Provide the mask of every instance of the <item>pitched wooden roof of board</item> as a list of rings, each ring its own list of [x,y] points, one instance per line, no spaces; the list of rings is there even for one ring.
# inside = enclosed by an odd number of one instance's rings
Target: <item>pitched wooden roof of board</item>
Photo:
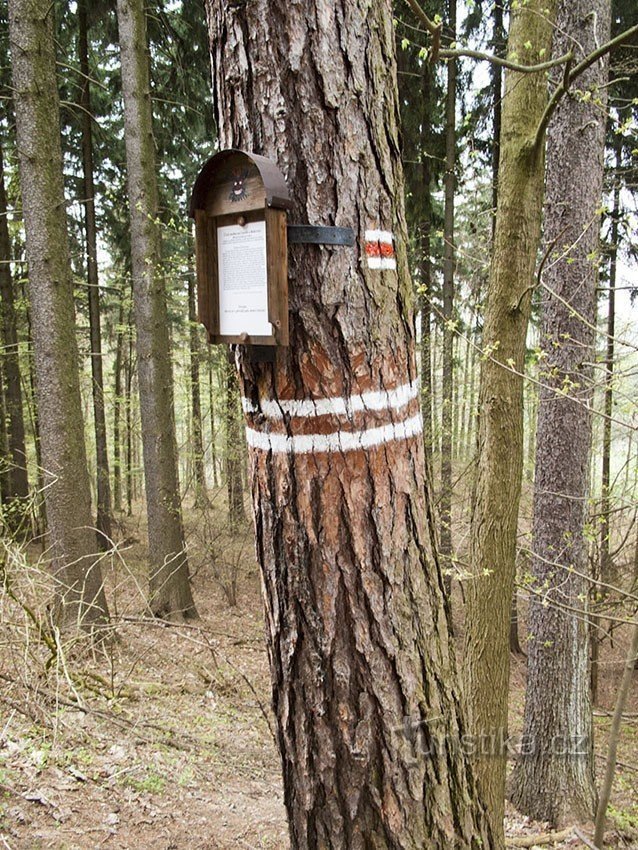
[[[283,209],[290,209],[292,204],[285,178],[277,165],[268,158],[252,153],[235,149],[227,149],[216,154],[207,161],[200,171],[195,181],[191,196],[189,213],[191,217],[195,217],[195,210],[205,208],[208,189],[212,177],[223,165],[225,161],[233,156],[240,155],[246,158],[256,166],[262,179],[266,193],[266,203],[268,207]]]

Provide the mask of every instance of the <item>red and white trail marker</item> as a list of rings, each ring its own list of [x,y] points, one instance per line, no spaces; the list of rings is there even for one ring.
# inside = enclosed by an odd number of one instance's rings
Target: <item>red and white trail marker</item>
[[[367,230],[365,233],[365,247],[368,267],[372,269],[385,270],[392,270],[396,269],[396,262],[393,238],[391,231],[379,230]]]

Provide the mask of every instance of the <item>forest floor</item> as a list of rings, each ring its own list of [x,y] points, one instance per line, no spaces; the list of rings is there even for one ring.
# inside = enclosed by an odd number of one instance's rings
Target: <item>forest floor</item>
[[[47,655],[25,624],[25,615],[5,598],[0,611],[0,850],[94,850],[243,850],[283,850],[289,846],[282,796],[279,760],[274,743],[259,579],[248,526],[240,543],[201,528],[193,511],[187,521],[196,602],[201,619],[188,626],[163,624],[146,617],[139,588],[144,586],[145,529],[140,510],[120,527],[124,541],[116,555],[105,558],[117,636],[104,651],[89,656],[81,646],[70,646],[46,670]],[[638,848],[638,681],[633,690],[619,750],[608,847]],[[625,640],[619,637],[613,650],[605,648],[596,718],[597,768],[601,771]],[[520,730],[524,695],[524,658],[513,658],[511,694],[512,730]],[[545,832],[546,825],[531,823],[509,808],[507,822],[508,837]],[[220,553],[214,565],[207,554],[210,544]],[[578,839],[554,847],[585,847]],[[237,605],[229,605],[235,578]]]

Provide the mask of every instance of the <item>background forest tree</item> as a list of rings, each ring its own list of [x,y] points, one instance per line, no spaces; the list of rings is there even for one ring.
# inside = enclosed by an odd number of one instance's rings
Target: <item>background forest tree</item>
[[[160,735],[200,734],[192,704],[165,701],[143,682],[172,676],[164,666],[178,660],[175,687],[189,679],[232,715],[230,749],[242,741],[241,723],[260,724],[269,763],[263,796],[276,798],[281,784],[268,734],[278,725],[284,749],[284,781],[295,846],[312,846],[312,832],[292,785],[303,760],[288,720],[306,718],[308,692],[328,708],[339,702],[349,721],[325,715],[306,750],[329,761],[330,742],[320,736],[346,722],[347,749],[400,728],[411,747],[425,743],[429,727],[402,726],[408,703],[374,727],[359,698],[374,678],[346,640],[335,657],[321,654],[326,626],[295,576],[331,577],[312,542],[332,527],[341,530],[333,553],[346,575],[391,570],[398,525],[395,515],[382,558],[358,557],[351,541],[366,538],[383,499],[335,493],[351,473],[346,463],[307,497],[318,507],[305,523],[285,524],[308,479],[278,461],[251,476],[235,353],[209,344],[196,316],[194,240],[187,214],[190,189],[202,163],[222,145],[240,144],[278,159],[300,204],[295,217],[315,223],[329,206],[342,120],[359,118],[348,144],[381,149],[391,180],[359,165],[360,181],[388,194],[404,286],[394,300],[363,276],[360,342],[378,346],[385,326],[415,305],[416,370],[423,421],[423,452],[415,447],[409,473],[393,455],[377,473],[414,492],[407,575],[425,546],[424,588],[399,605],[403,647],[415,609],[465,672],[465,694],[457,689],[451,667],[423,655],[422,685],[458,730],[505,730],[544,742],[528,759],[467,759],[488,804],[495,848],[522,827],[505,796],[523,813],[566,828],[593,818],[617,692],[627,695],[616,711],[617,753],[609,762],[605,847],[638,831],[632,716],[637,710],[630,637],[638,611],[636,239],[638,116],[636,8],[627,0],[565,2],[534,4],[456,0],[373,4],[374,33],[338,4],[312,3],[289,39],[314,45],[302,75],[283,35],[289,7],[278,3],[259,21],[241,4],[199,3],[12,0],[0,16],[0,517],[1,527],[0,718],[54,749],[64,740],[50,694],[62,695],[61,711],[106,712],[109,747],[137,693],[150,731],[163,710]],[[358,302],[339,282],[352,255],[320,249],[330,286],[304,261],[291,261],[293,280],[315,281],[295,304],[294,323],[310,309],[317,327],[302,320],[289,365],[297,394],[322,394],[302,377],[302,340],[330,340],[344,303],[353,315]],[[397,802],[397,817],[430,835],[486,829],[471,776],[458,783],[465,762],[459,754],[423,781],[428,823]],[[250,493],[257,510],[257,555],[265,574],[272,623],[282,605],[305,642],[305,671],[287,669],[274,627],[269,630],[277,699],[270,717],[265,654],[255,664],[243,639],[262,645]],[[384,832],[385,847],[410,846],[388,813],[376,821],[374,781],[356,779],[363,814],[351,823]],[[286,80],[279,107],[250,108],[266,77],[251,81],[268,31],[273,54],[267,78]],[[321,804],[318,779],[306,770],[314,825],[334,842],[350,816]],[[357,606],[350,590],[339,595],[341,636],[351,613],[374,637],[384,616]],[[322,393],[339,396],[361,379],[348,364],[346,333],[328,359],[344,383]],[[69,628],[68,621],[101,629],[108,619],[112,641],[91,667],[89,636]],[[582,759],[555,758],[551,741],[577,732],[587,741]],[[356,77],[357,56],[383,52],[383,82]],[[293,482],[284,510],[270,514],[270,481]],[[287,587],[279,583],[284,543],[296,539],[297,554]],[[629,30],[628,40],[579,72],[587,54]],[[358,670],[352,694],[329,688],[345,668]],[[27,794],[25,761],[13,751],[17,767],[7,784]],[[465,827],[445,823],[441,793],[448,794]],[[294,125],[269,120],[283,107],[302,110]],[[374,121],[393,112],[395,55],[399,125]],[[244,18],[251,21],[246,49],[232,51]],[[337,760],[341,778],[361,768],[355,756]],[[536,147],[527,163],[513,152],[527,137]],[[336,44],[354,58],[339,77]],[[412,332],[396,322],[388,338],[409,341]],[[240,357],[244,394],[255,376]],[[390,386],[389,362],[379,357],[379,373]],[[142,135],[131,115],[142,102]],[[535,63],[545,67],[529,76],[520,67]],[[334,190],[344,193],[356,168]],[[147,370],[151,349],[160,367]]]

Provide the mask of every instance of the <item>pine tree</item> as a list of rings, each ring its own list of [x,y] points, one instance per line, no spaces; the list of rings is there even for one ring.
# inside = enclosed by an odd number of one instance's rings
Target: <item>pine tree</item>
[[[513,798],[520,811],[553,825],[593,819],[595,801],[588,634],[585,619],[580,613],[589,593],[589,558],[585,530],[588,514],[593,387],[600,220],[604,163],[607,60],[595,63],[579,80],[579,88],[590,93],[590,98],[567,98],[559,105],[548,127],[547,165],[544,236],[553,253],[543,276],[541,298],[541,388],[537,430],[531,574],[533,583],[528,618],[528,671],[523,738],[530,744],[517,765]],[[577,63],[610,37],[610,0],[563,0],[559,4],[553,50],[556,56],[574,48]]]
[[[12,0],[8,8],[23,212],[25,226],[42,461],[52,558],[60,605],[60,616],[88,626],[107,618],[108,614],[91,515],[91,502],[79,384],[73,296],[63,184],[58,97],[55,69],[53,6],[43,0]]]
[[[9,462],[7,492],[2,494],[9,505],[9,525],[18,529],[24,525],[24,506],[29,492],[21,382],[14,286],[11,270],[12,251],[8,223],[7,201],[5,187],[3,151],[0,147],[0,295],[2,299],[1,316],[2,314],[3,366],[5,389],[5,404],[8,426],[7,452]]]
[[[427,550],[425,472],[416,372],[411,283],[408,275],[391,3],[339,4],[322,0],[299,6],[275,0],[267,8],[207,0],[215,96],[221,145],[267,154],[285,168],[297,221],[328,222],[355,227],[356,249],[295,246],[289,254],[291,345],[278,353],[277,365],[253,363],[245,348],[238,351],[242,391],[247,400],[253,500],[258,556],[263,573],[274,705],[283,764],[285,798],[294,850],[315,848],[416,850],[425,847],[491,847],[467,759],[455,745],[463,731],[440,570]],[[352,398],[362,408],[368,392],[381,401],[382,410],[359,410],[352,417],[312,410],[311,399]],[[379,253],[378,231],[393,231],[396,257],[383,272],[367,265],[366,232],[371,253]],[[284,410],[284,424],[271,414],[277,404]],[[312,451],[303,451],[308,433],[314,435]]]
[[[157,616],[176,618],[196,616],[190,585],[181,513],[174,414],[172,366],[170,356],[165,286],[162,274],[156,167],[150,95],[149,64],[144,7],[141,0],[119,0],[117,5],[125,115],[125,132],[131,228],[131,251],[134,297],[134,308],[149,539],[151,608]]]
[[[506,75],[501,127],[498,204],[482,341],[483,353],[479,395],[479,424],[476,485],[470,535],[470,563],[474,578],[466,583],[465,690],[470,711],[470,731],[480,747],[476,761],[480,789],[492,818],[494,849],[504,847],[503,831],[509,672],[509,640],[511,605],[514,585],[518,514],[523,462],[523,377],[527,328],[530,315],[535,266],[540,237],[544,176],[544,144],[537,143],[537,132],[547,103],[547,83],[544,74],[509,71]],[[555,3],[533,0],[512,10],[507,52],[537,63],[551,51]]]

